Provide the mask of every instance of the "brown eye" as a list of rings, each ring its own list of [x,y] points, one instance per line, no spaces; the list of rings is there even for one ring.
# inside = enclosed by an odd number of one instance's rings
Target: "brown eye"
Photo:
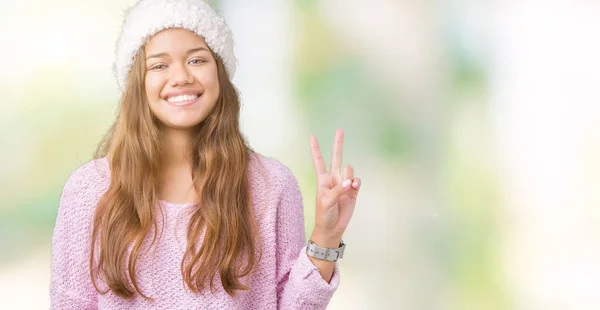
[[[189,61],[189,63],[194,64],[200,64],[205,62],[204,60],[200,59],[193,59]]]
[[[162,69],[167,66],[164,66],[166,65],[160,64],[158,65],[157,65],[151,68],[150,70],[157,70]]]

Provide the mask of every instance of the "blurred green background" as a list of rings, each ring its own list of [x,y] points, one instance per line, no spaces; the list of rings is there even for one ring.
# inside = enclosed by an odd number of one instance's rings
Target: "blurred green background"
[[[234,33],[239,68],[234,81],[242,96],[242,128],[254,150],[287,164],[298,179],[304,196],[307,236],[313,229],[315,182],[308,144],[309,133],[317,134],[325,157],[329,157],[336,127],[345,129],[344,162],[354,166],[363,183],[357,209],[344,239],[349,246],[340,265],[342,281],[328,308],[332,309],[599,309],[600,253],[596,246],[600,240],[600,162],[600,36],[600,3],[593,1],[540,3],[494,1],[318,0],[223,0],[210,2],[224,15]],[[0,308],[49,308],[50,244],[61,189],[72,171],[92,158],[96,145],[114,119],[118,93],[111,69],[123,11],[135,1],[2,1],[0,13],[0,89],[3,99],[0,108]]]

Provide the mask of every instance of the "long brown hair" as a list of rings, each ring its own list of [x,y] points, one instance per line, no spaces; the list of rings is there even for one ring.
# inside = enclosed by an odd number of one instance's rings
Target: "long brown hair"
[[[238,92],[229,79],[221,59],[211,51],[216,62],[220,88],[219,97],[211,114],[197,127],[189,154],[192,161],[192,180],[197,193],[196,207],[191,216],[187,229],[187,247],[181,263],[182,278],[193,292],[200,293],[207,289],[214,290],[213,280],[218,271],[224,291],[235,297],[235,290],[249,289],[239,280],[252,272],[260,259],[260,253],[257,229],[253,213],[248,178],[249,155],[253,152],[246,142],[239,128],[240,102]],[[155,207],[159,202],[162,146],[159,122],[151,113],[145,91],[145,54],[143,46],[136,57],[127,81],[126,88],[122,95],[117,119],[99,145],[95,158],[107,156],[111,172],[110,186],[98,203],[93,223],[90,269],[92,281],[96,289],[103,294],[107,292],[99,289],[97,280],[102,279],[113,293],[124,298],[134,298],[137,292],[145,298],[151,298],[141,292],[136,279],[136,263],[142,249],[143,241],[154,227],[151,247],[157,239],[157,213]],[[197,244],[204,228],[204,239],[201,245]]]

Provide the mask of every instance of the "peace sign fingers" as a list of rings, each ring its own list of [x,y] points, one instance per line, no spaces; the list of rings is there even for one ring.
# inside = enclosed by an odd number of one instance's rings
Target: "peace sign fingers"
[[[344,133],[342,129],[338,129],[335,136],[332,155],[331,159],[330,170],[330,174],[334,176],[339,177],[341,168],[343,147]],[[317,138],[311,134],[310,137],[310,142],[313,164],[317,177],[324,175],[328,173],[327,171]]]
[[[354,166],[348,165],[341,171],[344,136],[344,132],[341,128],[336,131],[331,159],[330,171],[328,172],[316,137],[310,134],[310,144],[314,168],[317,179],[316,206],[315,207],[315,226],[311,240],[325,244],[334,247],[338,245],[343,233],[346,229],[351,218],[356,204],[358,193],[361,186],[361,179],[354,176]]]

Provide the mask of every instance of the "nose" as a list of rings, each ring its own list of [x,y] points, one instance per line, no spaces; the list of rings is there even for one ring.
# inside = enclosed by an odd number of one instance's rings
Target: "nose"
[[[185,65],[172,64],[170,70],[169,84],[173,87],[177,86],[181,86],[193,83],[194,79],[190,73]]]

